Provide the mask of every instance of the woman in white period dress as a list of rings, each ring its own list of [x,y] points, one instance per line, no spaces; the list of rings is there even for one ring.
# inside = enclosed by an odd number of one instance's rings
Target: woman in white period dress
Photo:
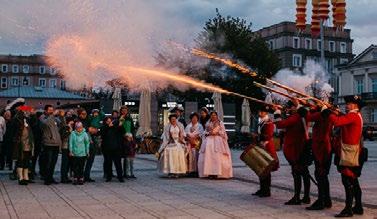
[[[159,173],[163,174],[167,174],[168,176],[172,176],[177,177],[182,174],[186,174],[187,170],[186,157],[186,148],[184,139],[185,135],[184,128],[182,124],[178,122],[176,114],[169,115],[169,124],[164,127],[164,131],[162,135],[163,142],[158,152],[159,155],[158,168]]]
[[[207,122],[203,141],[200,150],[198,162],[198,167],[199,177],[219,178],[223,178],[227,179],[233,177],[233,172],[232,165],[231,154],[227,140],[228,139],[223,122],[219,120],[217,112],[211,112],[210,116],[210,120]]]
[[[187,170],[189,174],[194,174],[198,172],[197,164],[198,160],[199,151],[201,143],[201,138],[204,131],[203,127],[202,126],[199,122],[199,114],[197,113],[191,113],[190,118],[191,122],[188,124],[185,130],[186,133],[187,145],[188,154],[187,159],[187,164],[188,170]]]

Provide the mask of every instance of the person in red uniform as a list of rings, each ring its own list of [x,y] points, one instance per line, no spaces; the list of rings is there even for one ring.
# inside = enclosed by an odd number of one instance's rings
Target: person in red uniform
[[[307,124],[305,112],[304,108],[299,108],[297,102],[288,101],[287,107],[288,117],[284,119],[279,121],[275,121],[275,124],[278,129],[285,129],[284,141],[283,146],[283,152],[288,162],[291,166],[294,183],[294,195],[289,201],[285,202],[285,205],[299,205],[302,203],[306,204],[310,204],[310,177],[308,167],[308,165],[304,156],[305,149],[305,145],[308,140]],[[303,199],[300,199],[301,187],[302,186],[301,181],[303,180],[304,187],[304,195]],[[280,117],[280,112],[278,109],[275,113],[275,118]]]
[[[273,137],[275,126],[272,121],[269,117],[269,113],[272,109],[268,106],[263,106],[258,113],[259,118],[258,127],[258,145],[262,147],[277,161],[275,165],[271,171],[276,171],[279,167],[278,157],[276,151],[274,142]],[[271,172],[264,178],[259,177],[260,185],[260,189],[252,195],[261,197],[270,197],[271,195],[270,189],[271,185]]]
[[[340,127],[340,132],[341,143],[334,148],[335,154],[335,162],[342,177],[342,183],[344,187],[346,196],[345,207],[339,214],[335,215],[335,217],[351,217],[355,214],[362,215],[364,211],[362,205],[362,193],[358,179],[360,176],[364,161],[364,151],[362,145],[362,133],[363,121],[360,110],[363,106],[363,102],[359,96],[350,95],[344,97],[346,104],[346,108],[347,114],[334,117],[331,120],[335,127]],[[352,208],[353,201],[355,198],[355,206]],[[326,113],[327,109],[322,112]]]
[[[315,170],[315,177],[317,182],[318,192],[318,199],[310,206],[305,209],[309,210],[321,210],[332,207],[332,202],[330,196],[330,192],[328,175],[331,166],[332,156],[331,138],[333,127],[331,120],[336,115],[332,114],[321,114],[319,106],[317,109],[312,109],[308,114],[307,118],[308,122],[314,122],[312,129],[312,150],[314,158]]]

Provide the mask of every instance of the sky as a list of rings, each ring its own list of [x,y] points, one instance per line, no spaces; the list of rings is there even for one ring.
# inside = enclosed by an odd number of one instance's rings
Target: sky
[[[60,34],[73,33],[88,33],[90,28],[92,34],[99,18],[100,26],[104,26],[105,21],[110,27],[121,15],[122,7],[133,8],[121,19],[125,19],[124,26],[118,24],[112,28],[103,28],[110,33],[109,37],[114,36],[109,32],[114,33],[121,29],[139,32],[135,34],[131,34],[127,37],[138,37],[142,36],[149,40],[160,41],[164,38],[176,40],[183,43],[190,43],[202,29],[206,21],[215,16],[215,8],[219,9],[221,14],[243,18],[252,23],[253,30],[257,30],[263,27],[284,21],[295,21],[295,0],[109,0],[105,1],[99,0],[0,0],[0,54],[26,54],[45,53],[46,47],[50,40]],[[373,18],[377,17],[377,0],[347,0],[347,28],[351,29],[351,36],[354,40],[354,53],[358,54],[372,44],[377,44],[377,23]],[[129,29],[127,25],[136,26]],[[124,34],[121,30],[118,34]],[[101,16],[106,17],[104,20]]]

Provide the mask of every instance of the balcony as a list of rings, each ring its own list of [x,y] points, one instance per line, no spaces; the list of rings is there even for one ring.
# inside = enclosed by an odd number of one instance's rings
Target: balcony
[[[377,101],[377,92],[369,92],[365,93],[362,93],[361,96],[364,101]]]

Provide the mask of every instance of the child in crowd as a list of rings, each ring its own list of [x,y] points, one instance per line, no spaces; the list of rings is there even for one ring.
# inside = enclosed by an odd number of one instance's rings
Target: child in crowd
[[[75,127],[75,131],[72,132],[70,136],[69,143],[69,147],[70,155],[72,158],[72,168],[74,173],[74,177],[73,184],[76,185],[83,185],[84,181],[84,167],[86,159],[89,155],[89,146],[90,142],[88,134],[86,133],[82,123],[80,122],[76,122]]]
[[[136,153],[136,143],[133,138],[131,133],[126,133],[125,136],[126,140],[125,145],[125,155],[126,163],[124,173],[125,171],[125,178],[127,179],[132,178],[136,179],[135,175],[134,174],[133,167],[134,160]]]

